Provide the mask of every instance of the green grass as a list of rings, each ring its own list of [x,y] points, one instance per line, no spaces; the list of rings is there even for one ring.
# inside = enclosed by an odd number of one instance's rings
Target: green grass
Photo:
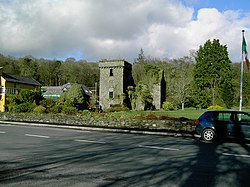
[[[206,109],[198,110],[197,110],[193,108],[188,108],[184,110],[170,111],[162,111],[164,110],[156,111],[125,111],[117,112],[103,113],[102,115],[107,117],[120,118],[133,118],[137,116],[144,116],[153,115],[158,117],[161,116],[165,116],[170,117],[179,118],[183,117],[189,119],[194,120],[198,119],[199,116],[206,111],[207,111]],[[250,109],[246,109],[246,108],[242,110],[246,112],[250,112]],[[235,110],[239,110],[237,109],[232,109]]]
[[[179,118],[183,117],[186,118],[195,120],[196,119],[204,112],[207,110],[201,110],[189,109],[185,109],[187,110],[169,111],[126,111],[109,113],[107,114],[109,117],[120,118],[133,118],[136,116],[143,116],[154,115],[159,117],[160,116],[165,116]]]

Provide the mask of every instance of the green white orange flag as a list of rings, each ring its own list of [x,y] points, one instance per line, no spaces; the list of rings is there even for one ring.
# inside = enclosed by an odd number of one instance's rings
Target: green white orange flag
[[[246,41],[244,36],[243,34],[242,48],[242,55],[244,55],[246,64],[249,71],[249,63],[250,65],[248,57],[247,46]]]

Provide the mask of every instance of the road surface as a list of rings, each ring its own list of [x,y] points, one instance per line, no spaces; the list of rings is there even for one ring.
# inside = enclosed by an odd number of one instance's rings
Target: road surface
[[[73,130],[57,128],[39,127],[23,126],[0,124],[0,186],[8,187],[13,186],[23,187],[34,186],[78,186],[91,187],[98,186],[102,187],[123,186],[143,187],[150,186],[179,186],[183,187],[190,186],[250,186],[250,144],[240,144],[233,140],[226,140],[222,142],[212,143],[205,143],[196,138],[189,138],[153,135],[146,135]]]

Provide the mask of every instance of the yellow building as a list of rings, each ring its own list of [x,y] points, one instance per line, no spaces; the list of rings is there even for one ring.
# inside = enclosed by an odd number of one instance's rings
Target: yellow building
[[[6,97],[7,94],[17,94],[19,90],[24,89],[36,90],[40,90],[41,85],[35,80],[31,78],[27,77],[20,76],[3,73],[1,67],[0,72],[1,77],[0,96],[0,112],[4,112],[5,111]]]

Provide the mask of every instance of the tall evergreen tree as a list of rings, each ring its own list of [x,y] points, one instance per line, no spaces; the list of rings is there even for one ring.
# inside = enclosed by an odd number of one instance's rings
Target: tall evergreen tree
[[[193,74],[194,80],[194,99],[197,106],[203,107],[207,107],[211,105],[222,104],[228,108],[232,107],[234,96],[232,82],[232,71],[231,62],[228,56],[227,45],[221,45],[218,39],[214,39],[213,41],[208,40],[204,45],[205,46],[201,46],[197,52],[196,58],[196,63]]]
[[[146,75],[145,76],[146,71],[145,73],[145,67],[144,69],[146,61],[146,60],[143,49],[141,49],[139,55],[138,53],[138,57],[135,61],[133,65],[133,69],[132,72],[135,83],[137,84],[142,80],[144,79]]]

